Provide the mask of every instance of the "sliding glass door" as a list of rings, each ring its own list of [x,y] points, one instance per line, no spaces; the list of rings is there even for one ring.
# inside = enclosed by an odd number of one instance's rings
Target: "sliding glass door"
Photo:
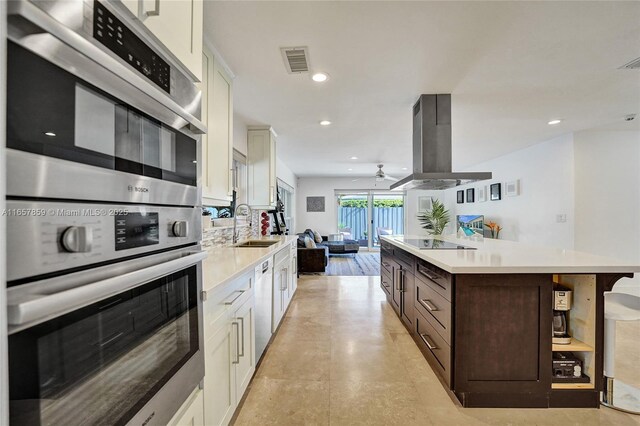
[[[379,235],[391,235],[404,234],[404,195],[388,194],[382,194],[374,193],[370,196],[372,197],[371,210],[372,238],[370,242],[371,246],[379,249],[380,243]]]
[[[355,240],[358,242],[360,247],[369,247],[369,243],[368,236],[370,235],[369,230],[369,194],[367,192],[360,194],[353,193],[351,194],[338,194],[338,232],[343,233],[344,239]]]
[[[404,194],[374,191],[364,191],[360,192],[336,192],[338,205],[337,212],[338,231],[347,239],[356,240],[362,248],[377,249],[380,244],[380,235],[395,235],[404,233]]]

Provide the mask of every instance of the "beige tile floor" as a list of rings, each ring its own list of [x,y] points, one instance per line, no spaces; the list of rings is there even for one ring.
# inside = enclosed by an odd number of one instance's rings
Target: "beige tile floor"
[[[346,277],[309,276],[300,278],[298,290],[280,329],[257,371],[235,420],[236,425],[495,425],[640,425],[640,417],[608,409],[465,409],[450,398],[393,311],[387,304],[377,277]]]

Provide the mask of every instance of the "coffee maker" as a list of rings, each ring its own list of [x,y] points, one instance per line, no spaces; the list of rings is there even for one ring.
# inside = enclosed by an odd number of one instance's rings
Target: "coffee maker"
[[[553,325],[552,344],[571,344],[571,338],[569,334],[568,313],[571,308],[571,303],[572,293],[571,289],[558,285],[554,286],[553,309]]]

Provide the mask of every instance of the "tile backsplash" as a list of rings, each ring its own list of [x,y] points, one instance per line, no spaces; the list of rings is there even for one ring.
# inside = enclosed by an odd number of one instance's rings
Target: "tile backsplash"
[[[222,246],[228,246],[233,244],[233,222],[230,218],[229,220],[214,220],[215,226],[203,230],[202,243],[202,248]],[[239,241],[259,238],[260,224],[259,226],[260,211],[252,211],[251,224],[247,223],[243,220],[239,220],[237,226],[237,230],[239,234]]]

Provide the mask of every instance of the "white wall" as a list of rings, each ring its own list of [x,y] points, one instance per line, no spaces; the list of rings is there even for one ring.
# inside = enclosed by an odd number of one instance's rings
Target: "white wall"
[[[297,192],[297,188],[298,178],[284,162],[278,157],[276,159],[276,172],[277,178],[281,180],[293,188],[293,194],[291,202],[292,208],[292,212],[286,212],[287,216],[291,215],[294,223],[287,223],[291,235],[295,232],[296,223],[297,221],[296,217],[297,213],[297,201],[298,197]]]
[[[322,235],[326,235],[337,232],[337,204],[335,196],[335,190],[370,190],[374,189],[383,190],[389,189],[391,181],[380,182],[376,182],[375,179],[366,177],[359,178],[349,177],[302,177],[298,179],[296,229],[296,233],[303,232],[307,227],[316,230]],[[325,196],[325,212],[306,212],[306,196]]]
[[[575,249],[596,254],[633,262],[640,265],[640,131],[627,130],[613,131],[590,130],[575,133],[574,138],[575,162],[575,208],[576,214],[575,237]],[[635,280],[623,279],[616,284],[616,290],[632,291],[640,296],[640,274],[636,274]]]
[[[407,192],[405,199],[405,235],[424,236],[428,235],[427,231],[421,226],[417,218],[418,212],[418,198],[425,196],[440,200],[444,202],[444,191],[418,190],[412,190]]]
[[[489,171],[493,173],[493,179],[446,190],[444,194],[445,204],[450,210],[453,223],[457,214],[480,214],[485,216],[485,223],[491,219],[504,228],[499,235],[501,239],[524,242],[530,244],[571,249],[574,245],[574,176],[573,139],[572,135],[566,135],[506,155],[474,166],[468,171]],[[474,187],[486,186],[488,191],[490,184],[498,182],[502,183],[502,201],[489,201],[489,195],[487,191],[487,202],[456,204],[456,191]],[[505,182],[520,179],[520,196],[508,197],[504,195]],[[559,214],[566,215],[566,222],[558,224],[555,217]],[[449,227],[449,232],[455,232],[454,227]]]
[[[233,121],[233,147],[242,154],[246,156],[247,154],[247,125],[238,114],[234,114]]]
[[[278,157],[276,159],[276,173],[277,177],[295,189],[297,185],[298,178],[284,162]]]

